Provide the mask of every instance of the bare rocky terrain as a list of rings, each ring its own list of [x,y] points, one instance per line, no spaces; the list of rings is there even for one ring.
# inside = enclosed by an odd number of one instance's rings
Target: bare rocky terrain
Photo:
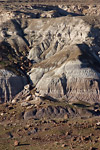
[[[99,150],[100,144],[99,145],[100,137],[99,135],[100,125],[100,69],[100,5],[99,1],[82,3],[83,1],[53,2],[48,3],[47,1],[38,3],[30,1],[30,2],[17,1],[13,2],[9,1],[0,1],[0,76],[0,149],[9,150],[15,149],[38,150],[42,147],[46,150],[61,150],[59,149],[77,150],[81,149],[88,150]]]

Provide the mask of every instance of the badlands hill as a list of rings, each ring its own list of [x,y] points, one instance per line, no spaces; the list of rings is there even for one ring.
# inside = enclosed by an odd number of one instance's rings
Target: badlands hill
[[[81,4],[80,6],[64,5],[53,6],[49,5],[38,5],[22,4],[19,6],[18,4],[14,5],[4,4],[6,5],[1,5],[0,20],[0,98],[1,102],[11,101],[18,92],[19,94],[26,84],[31,84],[41,96],[46,97],[44,96],[50,97],[54,99],[60,100],[64,100],[68,102],[80,100],[92,103],[100,101],[99,95],[100,85],[100,60],[99,56],[100,52],[100,36],[99,38],[100,30],[100,21],[99,16],[100,14],[99,9],[100,5],[89,5],[85,6]]]
[[[44,150],[100,150],[100,5],[99,0],[94,1],[90,0],[86,2],[82,0],[58,1],[59,2],[49,1],[40,1],[36,2],[31,0],[27,1],[22,0],[18,1],[4,0],[6,1],[0,1],[0,150],[41,150],[41,148]]]

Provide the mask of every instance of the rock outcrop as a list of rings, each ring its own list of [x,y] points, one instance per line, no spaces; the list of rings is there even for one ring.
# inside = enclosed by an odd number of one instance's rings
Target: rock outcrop
[[[72,4],[66,5],[59,5],[59,9],[60,7],[61,9],[66,11],[67,12],[72,15],[77,15],[75,14],[80,15],[78,14],[83,15],[96,16],[100,14],[100,4],[97,5],[92,3],[91,4],[87,4],[86,6],[86,4],[82,4],[78,5],[79,4],[73,5]]]
[[[26,83],[27,85],[27,79],[24,77],[18,76],[11,72],[3,69],[1,69],[0,72],[0,103],[1,103],[5,102],[10,101],[14,98],[16,94],[20,92],[23,88]]]
[[[29,27],[25,29],[25,33],[31,32],[33,26],[33,30],[35,26],[34,38],[33,42],[30,43],[33,45],[32,48],[29,53],[28,58],[32,60],[32,61],[36,63],[32,69],[29,73],[29,75],[34,85],[36,85],[37,90],[40,92],[40,95],[47,95],[54,98],[59,99],[64,99],[68,101],[74,101],[81,100],[91,102],[95,102],[100,100],[99,97],[99,86],[100,82],[99,77],[100,79],[99,66],[100,62],[99,58],[99,54],[100,48],[98,44],[95,40],[96,39],[96,35],[99,30],[93,29],[92,29],[91,25],[90,25],[83,20],[79,18],[75,18],[65,17],[63,18],[56,18],[54,23],[54,19],[51,20],[46,22],[41,20],[37,21],[35,24],[31,22],[30,26]],[[47,28],[44,28],[46,24]],[[32,40],[32,37],[29,38]],[[94,40],[95,42],[95,47],[94,44]],[[52,21],[52,25],[50,24]],[[36,37],[37,40],[35,40]]]
[[[82,16],[83,8],[81,14],[76,13],[74,10],[77,6],[73,7],[72,15],[67,7],[59,6],[44,6],[40,5],[26,6],[23,5],[18,8],[15,7],[11,10],[2,10],[0,14],[0,50],[0,69],[4,69],[7,75],[7,80],[2,73],[0,81],[1,95],[2,101],[7,101],[12,99],[18,93],[23,89],[24,85],[30,82],[36,88],[40,95],[44,97],[48,96],[55,99],[70,101],[75,101],[79,100],[91,102],[91,103],[100,101],[100,63],[100,40],[99,36],[100,32],[100,19],[96,16],[92,16],[91,19],[87,16]],[[86,7],[80,6],[85,9],[90,9],[90,7]],[[16,83],[18,83],[19,87],[16,87]],[[12,78],[12,73],[15,78]],[[13,73],[9,72],[8,70],[12,71]],[[3,17],[4,13],[7,14]],[[27,81],[23,78],[27,78]]]

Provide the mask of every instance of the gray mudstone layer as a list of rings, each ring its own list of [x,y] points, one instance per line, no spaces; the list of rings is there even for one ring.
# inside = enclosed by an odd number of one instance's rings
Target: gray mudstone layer
[[[7,70],[3,69],[1,69],[0,72],[0,102],[4,102],[11,101],[17,93],[19,93],[24,87],[27,83],[27,81],[26,77],[24,77],[18,76],[11,72]]]

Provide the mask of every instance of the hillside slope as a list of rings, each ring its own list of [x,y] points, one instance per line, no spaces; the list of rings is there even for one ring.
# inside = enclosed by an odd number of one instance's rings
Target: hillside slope
[[[0,70],[5,69],[5,71],[9,72],[9,70],[20,78],[26,78],[27,81],[20,83],[21,88],[17,89],[15,93],[19,92],[23,89],[24,85],[29,84],[36,88],[40,95],[44,97],[47,96],[56,99],[60,100],[64,100],[68,102],[80,100],[87,101],[92,103],[100,101],[99,95],[100,89],[100,59],[99,55],[100,51],[100,40],[99,36],[100,32],[100,20],[98,16],[91,15],[91,19],[89,16],[83,16],[79,13],[77,17],[73,12],[70,17],[69,14],[71,14],[59,6],[33,5],[32,7],[23,5],[18,8],[12,4],[12,9],[8,6],[4,5],[0,14]],[[3,75],[1,74],[0,83],[4,82],[4,85],[0,85],[1,91],[1,101],[4,102],[13,99],[16,94],[12,94],[14,93],[9,90],[12,88],[12,83],[9,82],[7,77],[7,82]],[[17,84],[17,78],[16,80],[13,86]],[[4,96],[7,92],[7,98]],[[4,88],[7,86],[9,88]]]

